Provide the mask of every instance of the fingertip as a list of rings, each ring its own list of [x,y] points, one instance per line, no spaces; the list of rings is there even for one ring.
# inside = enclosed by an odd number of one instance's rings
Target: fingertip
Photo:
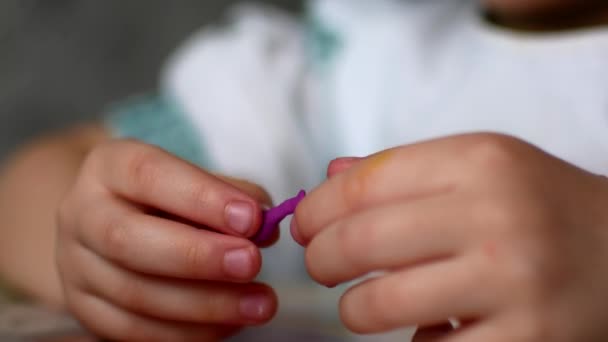
[[[238,322],[247,326],[258,326],[269,322],[276,314],[278,310],[278,297],[273,288],[263,283],[252,282],[252,283],[242,285],[239,289],[238,311],[240,318]]]
[[[315,195],[316,190],[309,193],[297,206],[294,213],[291,218],[290,227],[290,233],[295,242],[302,246],[302,247],[306,247],[312,237],[306,229],[309,227],[311,215],[311,207],[314,203],[310,201]]]
[[[290,223],[290,231],[291,235],[295,242],[302,246],[305,246],[305,242],[300,233],[296,218],[297,217],[293,216]]]
[[[327,173],[327,177],[330,178],[350,168],[351,167],[363,158],[357,157],[344,157],[342,158],[337,158],[331,161],[328,166]]]

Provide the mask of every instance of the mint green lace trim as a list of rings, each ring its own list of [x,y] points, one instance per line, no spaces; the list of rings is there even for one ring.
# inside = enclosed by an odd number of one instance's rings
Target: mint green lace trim
[[[202,167],[211,167],[210,163],[204,151],[202,140],[191,121],[182,111],[178,104],[162,95],[146,95],[134,97],[111,107],[106,122],[112,133],[117,137],[133,138],[160,147],[177,156]]]
[[[308,40],[308,51],[310,55],[311,62],[313,66],[319,67],[323,68],[328,65],[333,61],[343,45],[343,40],[338,33],[330,29],[326,24],[322,22],[314,12],[314,9],[309,6],[307,10],[306,20],[306,25]]]

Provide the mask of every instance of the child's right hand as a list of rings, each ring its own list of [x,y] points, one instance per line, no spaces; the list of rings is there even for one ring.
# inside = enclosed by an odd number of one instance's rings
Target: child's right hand
[[[277,300],[272,288],[251,282],[260,270],[261,261],[259,249],[246,238],[253,236],[262,222],[260,203],[269,202],[268,195],[259,187],[243,182],[222,180],[157,148],[132,141],[121,140],[107,143],[93,150],[83,165],[78,178],[59,209],[56,259],[63,283],[66,305],[88,329],[107,339],[136,341],[201,341],[216,340],[234,333],[242,326],[259,324],[268,321],[276,312]]]

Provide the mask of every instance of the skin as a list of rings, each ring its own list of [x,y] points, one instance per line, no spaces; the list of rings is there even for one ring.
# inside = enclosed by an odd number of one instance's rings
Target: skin
[[[417,341],[465,342],[503,341],[601,341],[608,336],[604,312],[607,302],[602,299],[608,291],[608,275],[603,271],[608,255],[608,180],[575,167],[515,138],[492,134],[473,134],[449,137],[396,148],[360,160],[334,161],[329,167],[329,179],[310,193],[298,207],[292,226],[294,238],[306,248],[306,264],[311,277],[322,285],[333,286],[351,281],[372,272],[383,272],[347,289],[340,301],[341,318],[347,327],[357,333],[377,333],[414,325],[432,327],[419,333]],[[454,317],[465,323],[463,328],[454,331],[443,323]]]

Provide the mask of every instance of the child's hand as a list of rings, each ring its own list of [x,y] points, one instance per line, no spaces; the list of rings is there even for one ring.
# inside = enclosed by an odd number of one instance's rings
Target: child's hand
[[[356,332],[369,333],[416,325],[433,326],[455,317],[466,323],[462,329],[444,334],[432,341],[468,342],[533,341],[604,341],[608,335],[608,319],[605,314],[608,298],[608,180],[574,167],[516,139],[496,135],[481,134],[447,138],[387,151],[358,162],[340,160],[330,166],[330,179],[307,197],[298,207],[292,231],[296,239],[306,246],[306,263],[312,277],[322,284],[332,286],[349,281],[373,271],[385,272],[351,288],[341,298],[340,311],[345,324]]]
[[[215,340],[233,333],[241,326],[259,324],[269,320],[276,311],[276,296],[268,286],[250,283],[259,272],[261,261],[258,248],[246,238],[254,235],[261,222],[260,203],[269,202],[268,196],[260,188],[244,182],[226,181],[209,174],[154,147],[131,141],[114,141],[95,149],[84,163],[79,178],[59,210],[57,262],[62,277],[67,305],[86,327],[103,337],[115,340],[144,341],[200,341]]]

